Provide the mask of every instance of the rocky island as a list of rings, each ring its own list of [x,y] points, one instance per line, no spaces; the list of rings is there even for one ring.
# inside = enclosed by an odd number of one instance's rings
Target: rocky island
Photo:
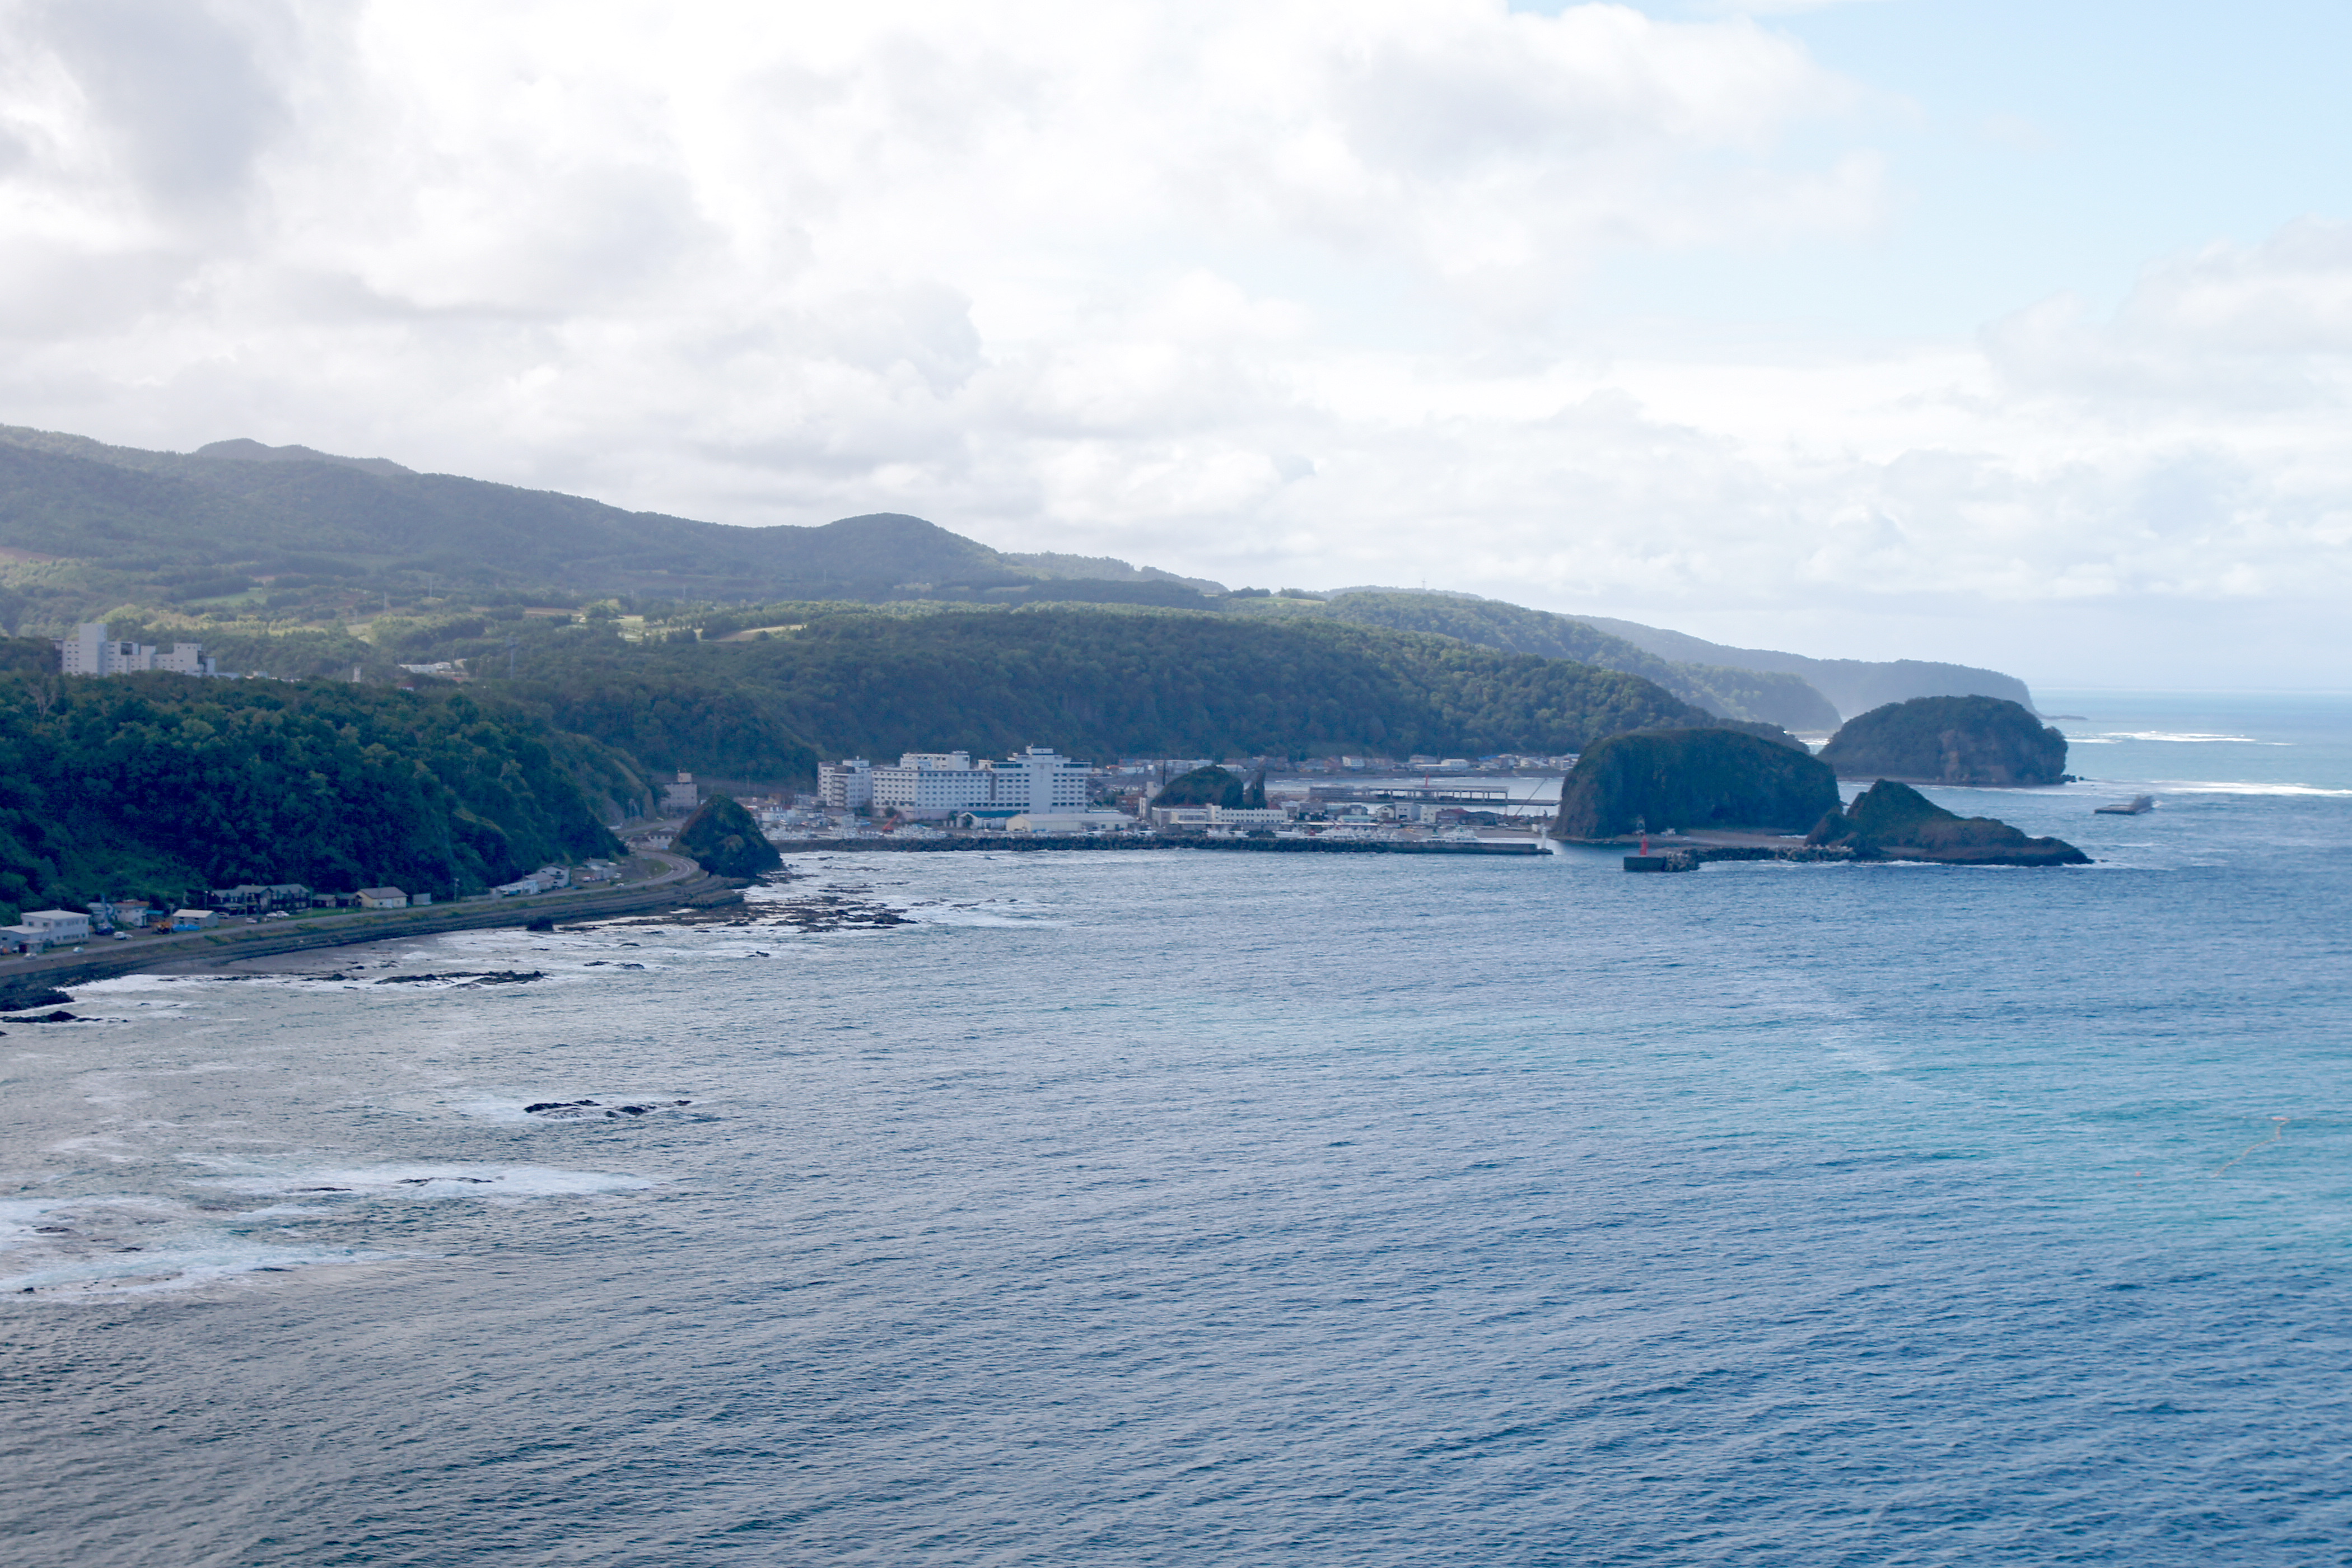
[[[2076,847],[2054,837],[2032,837],[2015,827],[1989,817],[1964,818],[1928,801],[1915,789],[1900,782],[1881,779],[1846,808],[1827,812],[1807,837],[1810,847],[1849,849],[1855,859],[1896,859],[1989,866],[2054,866],[2088,864],[2090,858]]]
[[[1601,840],[1640,831],[1664,832],[1669,829],[1756,829],[1801,834],[1838,805],[1835,778],[1830,768],[1801,748],[1723,728],[1636,731],[1612,737],[1585,750],[1565,780],[1551,837],[1564,840]]]
[[[2055,784],[2064,781],[2067,746],[2064,736],[2016,701],[1980,696],[1916,698],[1872,710],[1843,724],[1819,755],[1842,778],[1867,778],[1960,786],[2009,787]]]
[[[748,879],[779,868],[782,858],[750,814],[738,801],[722,794],[704,802],[678,830],[671,847],[694,858],[705,870],[716,876]]]

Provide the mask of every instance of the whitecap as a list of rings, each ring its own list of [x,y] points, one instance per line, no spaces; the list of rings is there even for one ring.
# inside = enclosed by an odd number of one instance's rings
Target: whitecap
[[[294,1196],[341,1192],[372,1194],[408,1194],[436,1199],[501,1196],[531,1197],[583,1195],[648,1189],[656,1184],[650,1179],[622,1174],[545,1167],[437,1163],[359,1166],[320,1166],[288,1172],[249,1172],[199,1179],[199,1183],[247,1196]]]
[[[2069,738],[2071,743],[2118,742],[2127,741],[2176,743],[2228,743],[2283,747],[2294,745],[2291,742],[2269,741],[2245,736],[2199,732],[2137,731],[2111,731],[2098,737]]]
[[[60,1259],[0,1279],[0,1295],[31,1293],[38,1296],[145,1294],[192,1289],[241,1276],[294,1270],[322,1266],[389,1260],[404,1255],[354,1247],[294,1247],[253,1242],[226,1237],[132,1252],[112,1252]]]
[[[2176,795],[2209,794],[2227,795],[2352,798],[2352,789],[2334,788],[2291,784],[2226,781],[2150,781],[2150,789]]]

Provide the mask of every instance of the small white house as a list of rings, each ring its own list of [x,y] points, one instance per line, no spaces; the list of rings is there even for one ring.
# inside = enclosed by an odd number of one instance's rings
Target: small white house
[[[212,910],[181,909],[173,912],[171,921],[171,929],[175,931],[195,931],[206,929],[217,924],[219,916]]]
[[[381,910],[402,909],[408,907],[409,900],[407,893],[394,887],[360,889],[356,896],[359,907],[367,910]]]
[[[498,897],[515,897],[534,895],[542,892],[545,889],[536,876],[520,878],[509,883],[492,888],[491,892]]]

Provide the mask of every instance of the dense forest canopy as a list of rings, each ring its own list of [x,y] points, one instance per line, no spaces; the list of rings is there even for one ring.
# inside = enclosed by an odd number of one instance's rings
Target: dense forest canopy
[[[541,862],[618,850],[598,811],[642,802],[646,787],[628,761],[604,747],[453,689],[421,693],[345,684],[212,680],[161,673],[102,679],[55,675],[54,649],[22,640],[0,646],[0,915],[47,905],[71,907],[107,895],[177,900],[184,890],[246,882],[299,882],[335,891],[383,883],[444,896],[509,879]]]
[[[1444,639],[1321,621],[1263,623],[1203,613],[1049,607],[886,614],[837,604],[794,606],[792,629],[751,641],[631,642],[591,626],[538,633],[512,654],[495,637],[419,643],[440,658],[477,653],[482,689],[500,691],[559,725],[628,750],[646,764],[751,780],[807,780],[816,757],[959,749],[990,756],[1035,743],[1093,761],[1123,756],[1565,752],[1622,729],[1710,721],[1704,712],[1634,676]]]

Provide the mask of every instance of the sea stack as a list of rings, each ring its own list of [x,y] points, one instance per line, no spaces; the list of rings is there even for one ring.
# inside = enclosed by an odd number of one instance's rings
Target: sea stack
[[[2014,787],[2060,784],[2064,780],[2067,745],[2063,735],[2015,701],[1981,696],[1917,698],[1872,710],[1843,724],[1819,755],[1842,778],[1888,779],[1909,783],[1981,787]]]
[[[2088,864],[2090,858],[2076,847],[2054,837],[2033,837],[2009,825],[1989,818],[1964,818],[1928,801],[1916,790],[1898,781],[1880,780],[1847,807],[1826,814],[1809,835],[1808,845],[1847,848],[1862,859],[1899,859],[1991,866],[2055,866]]]
[[[760,829],[757,823],[740,804],[727,795],[714,795],[698,808],[677,831],[672,847],[694,858],[707,871],[718,876],[748,879],[781,867],[782,858]]]
[[[1567,840],[1607,839],[1642,830],[1751,828],[1793,834],[1803,832],[1838,805],[1834,774],[1805,751],[1738,730],[1694,729],[1638,731],[1612,737],[1586,749],[1563,784],[1560,806],[1551,836]]]

